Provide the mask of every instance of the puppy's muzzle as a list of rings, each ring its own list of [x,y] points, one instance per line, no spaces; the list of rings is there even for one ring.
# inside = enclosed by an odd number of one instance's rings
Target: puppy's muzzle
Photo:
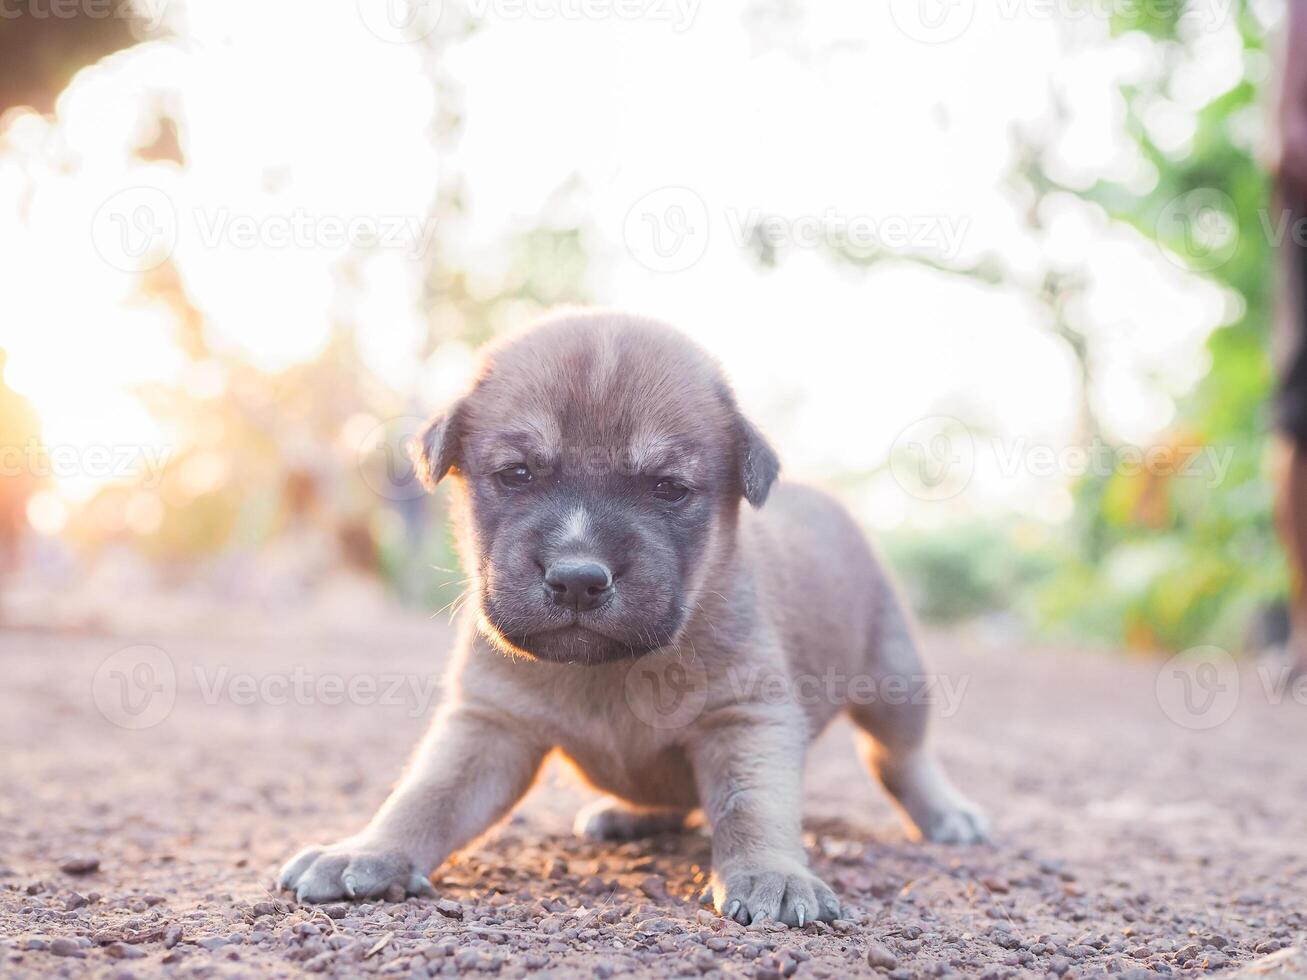
[[[551,599],[557,605],[580,612],[597,609],[609,600],[614,593],[612,572],[607,566],[591,560],[564,559],[555,562],[545,571],[544,582]]]

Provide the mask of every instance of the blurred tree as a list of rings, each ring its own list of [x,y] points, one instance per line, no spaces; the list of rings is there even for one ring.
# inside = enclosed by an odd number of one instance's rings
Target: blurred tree
[[[13,107],[28,106],[42,113],[52,112],[56,98],[77,71],[114,52],[135,44],[139,39],[143,22],[132,16],[132,8],[125,2],[77,5],[36,3],[7,6],[0,18],[0,113]]]
[[[1119,89],[1126,108],[1126,131],[1156,178],[1143,188],[1102,180],[1085,189],[1060,182],[1049,159],[1068,122],[1054,91],[1051,116],[1035,131],[1014,134],[1017,150],[1011,182],[1024,224],[1035,241],[1043,241],[1048,201],[1068,195],[1132,227],[1235,297],[1232,315],[1207,340],[1211,369],[1177,407],[1176,422],[1146,449],[1163,455],[1170,477],[1138,468],[1086,474],[1074,487],[1075,511],[1066,539],[1047,545],[1056,560],[1034,564],[1045,571],[1030,612],[1043,629],[1114,646],[1178,649],[1201,643],[1240,646],[1255,613],[1285,596],[1288,576],[1273,528],[1271,491],[1266,478],[1269,432],[1271,290],[1275,264],[1268,229],[1270,182],[1253,145],[1269,84],[1266,24],[1252,0],[1234,0],[1229,12],[1244,50],[1245,77],[1196,112],[1194,136],[1179,153],[1161,147],[1145,122],[1150,107],[1173,101],[1178,75],[1201,64],[1206,4],[1121,4],[1110,25],[1113,38],[1146,36],[1158,53],[1156,74]],[[1095,340],[1074,316],[1087,285],[1080,275],[1051,269],[1033,284],[1007,268],[999,255],[960,267],[924,254],[905,258],[946,272],[1027,291],[1041,304],[1050,330],[1065,342],[1080,368],[1080,441],[1118,451],[1097,417],[1089,392],[1098,369]],[[895,545],[908,578],[930,573],[913,591],[921,597],[943,580],[966,593],[944,602],[923,599],[924,612],[954,614],[959,604],[974,611],[1003,604],[992,577],[976,569],[940,570],[945,563],[992,563],[1002,536],[977,554],[933,547],[910,535]],[[1220,482],[1175,477],[1188,457],[1204,446],[1230,453],[1230,467]],[[837,250],[838,259],[863,268],[904,255]],[[1028,522],[1014,519],[1005,530],[1007,549],[1023,554]]]
[[[28,500],[42,482],[35,463],[39,451],[39,422],[27,401],[7,386],[4,378],[7,359],[4,351],[0,349],[0,576],[15,568],[23,532],[26,526],[25,512]]]
[[[1226,323],[1209,335],[1210,370],[1177,408],[1177,421],[1159,438],[1158,447],[1176,454],[1207,445],[1231,454],[1230,468],[1221,481],[1178,479],[1145,472],[1086,477],[1076,489],[1078,561],[1065,566],[1045,587],[1043,611],[1050,625],[1117,626],[1113,633],[1134,646],[1178,649],[1201,643],[1241,646],[1253,613],[1286,594],[1288,576],[1274,530],[1271,492],[1266,477],[1270,431],[1268,405],[1273,382],[1269,354],[1275,260],[1264,223],[1270,214],[1270,181],[1257,155],[1256,135],[1265,117],[1269,80],[1265,5],[1239,0],[1229,10],[1244,50],[1245,77],[1197,111],[1192,141],[1179,153],[1162,148],[1145,121],[1149,108],[1174,97],[1178,73],[1201,64],[1203,35],[1193,3],[1125,5],[1112,21],[1114,35],[1142,31],[1161,49],[1161,71],[1140,83],[1122,87],[1129,134],[1157,177],[1145,191],[1103,181],[1086,191],[1060,188],[1101,206],[1116,220],[1128,223],[1236,297]],[[1032,157],[1025,178],[1041,182],[1039,157]]]

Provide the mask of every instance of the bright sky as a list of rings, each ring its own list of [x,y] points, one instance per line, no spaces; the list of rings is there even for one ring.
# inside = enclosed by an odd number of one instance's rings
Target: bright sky
[[[993,253],[1030,283],[1050,267],[1083,272],[1091,285],[1080,317],[1099,342],[1104,371],[1092,398],[1115,437],[1144,441],[1172,420],[1173,402],[1204,370],[1202,340],[1227,312],[1226,298],[1139,238],[1070,199],[1051,201],[1047,242],[1030,240],[1008,181],[1013,128],[1041,132],[1056,93],[1073,120],[1053,159],[1063,180],[1080,185],[1101,174],[1146,185],[1151,176],[1120,134],[1123,111],[1113,83],[1156,70],[1156,52],[1137,38],[1109,43],[1101,16],[1048,17],[1046,3],[931,2],[748,4],[738,0],[473,0],[413,10],[424,43],[406,43],[388,21],[389,1],[191,0],[168,8],[184,18],[187,41],[145,43],[78,75],[49,122],[29,113],[11,119],[0,141],[0,344],[12,354],[6,379],[35,402],[50,444],[165,443],[180,435],[161,432],[130,391],[140,380],[176,378],[183,361],[170,341],[171,313],[136,296],[140,273],[170,253],[215,342],[237,348],[271,370],[317,354],[336,317],[356,322],[368,365],[391,385],[433,402],[457,383],[468,359],[455,349],[421,366],[420,252],[436,247],[475,278],[501,270],[511,238],[546,221],[580,222],[593,261],[588,283],[596,301],[669,319],[721,357],[753,416],[771,433],[792,473],[822,478],[881,465],[898,436],[924,416],[962,416],[977,431],[976,476],[957,498],[920,501],[883,479],[861,501],[864,518],[881,525],[1011,507],[1060,520],[1070,512],[1065,476],[1006,475],[986,447],[992,438],[1060,447],[1075,439],[1077,385],[1073,359],[1020,292],[985,287],[907,263],[883,264],[867,275],[835,264],[814,243],[841,234],[913,242],[959,263]],[[1263,65],[1245,65],[1234,27],[1214,0],[1200,24],[1202,67],[1189,67],[1147,122],[1181,152],[1193,127],[1193,110]],[[180,113],[185,170],[132,158],[158,102]],[[763,217],[782,218],[779,267],[763,268],[744,245],[745,230]],[[435,194],[456,174],[467,189],[468,215],[446,229],[425,218]],[[452,149],[438,150],[430,135],[435,110],[457,111],[466,122]],[[456,105],[437,106],[428,61],[448,80]],[[354,283],[338,275],[345,257],[365,259]],[[788,21],[764,13],[792,6],[802,12]]]

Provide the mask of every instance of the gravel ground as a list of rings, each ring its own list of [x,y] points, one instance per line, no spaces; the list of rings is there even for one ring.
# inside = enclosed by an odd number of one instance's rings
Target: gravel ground
[[[797,930],[728,925],[696,904],[710,848],[700,833],[616,846],[584,843],[569,835],[570,818],[590,795],[554,764],[511,821],[435,875],[439,899],[304,908],[269,888],[277,864],[305,843],[350,833],[376,808],[424,725],[450,634],[442,624],[391,618],[379,633],[308,627],[279,616],[275,629],[217,616],[202,629],[71,634],[33,631],[0,633],[0,739],[5,747],[0,807],[0,976],[205,977],[387,974],[405,977],[485,973],[657,977],[1038,976],[1307,975],[1298,944],[1307,930],[1307,755],[1301,750],[1307,705],[1269,700],[1247,670],[1234,717],[1209,732],[1178,725],[1158,706],[1158,664],[1083,653],[1011,650],[983,635],[935,635],[928,642],[936,668],[967,684],[959,711],[937,725],[939,749],[961,785],[989,810],[998,834],[994,846],[955,849],[909,843],[855,756],[842,723],[825,734],[811,756],[806,824],[811,860],[846,902],[846,918]],[[118,671],[155,697],[123,706]],[[352,699],[334,686],[355,677]]]

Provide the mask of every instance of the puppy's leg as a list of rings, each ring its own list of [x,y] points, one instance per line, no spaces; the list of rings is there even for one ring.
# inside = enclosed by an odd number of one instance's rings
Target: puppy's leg
[[[930,706],[919,694],[926,679],[917,645],[897,597],[887,588],[883,598],[879,647],[875,652],[875,671],[880,681],[895,680],[902,697],[878,696],[869,703],[853,705],[849,714],[862,731],[860,739],[864,757],[900,810],[909,834],[915,837],[941,843],[973,843],[988,839],[989,827],[983,812],[953,786],[925,743]],[[879,688],[887,693],[892,686],[883,683]]]
[[[495,720],[492,714],[457,705],[438,715],[402,780],[363,832],[333,844],[306,848],[284,865],[279,876],[280,887],[295,890],[297,901],[312,902],[383,896],[396,885],[408,894],[432,893],[429,875],[446,857],[486,830],[513,806],[531,785],[543,759],[544,750]]]
[[[713,832],[713,865],[712,894],[717,912],[744,924],[771,918],[798,926],[815,919],[832,920],[839,916],[840,904],[831,889],[809,871],[801,839],[801,784],[807,732],[803,718],[794,713],[743,706],[724,710],[719,718],[706,720],[690,751],[700,795]]]
[[[588,804],[577,813],[573,828],[577,835],[595,841],[631,840],[683,829],[691,812],[683,809],[638,807],[611,797],[605,797]]]

